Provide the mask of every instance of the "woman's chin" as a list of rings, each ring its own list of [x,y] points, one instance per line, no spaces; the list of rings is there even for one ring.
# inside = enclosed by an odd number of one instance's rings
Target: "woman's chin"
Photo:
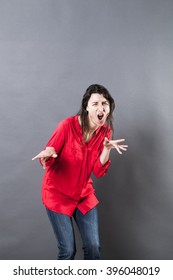
[[[103,126],[104,125],[106,120],[104,119],[99,120],[99,118],[97,121],[99,125],[99,126]]]

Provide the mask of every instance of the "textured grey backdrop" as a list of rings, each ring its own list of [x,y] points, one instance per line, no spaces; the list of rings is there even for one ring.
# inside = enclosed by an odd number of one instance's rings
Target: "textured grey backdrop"
[[[172,111],[173,101],[172,93],[173,81],[173,0],[167,0],[14,0],[0,0],[0,148],[1,152],[0,185],[0,259],[56,259],[56,242],[40,198],[41,183],[43,171],[37,162],[32,162],[31,158],[42,149],[58,122],[65,117],[75,114],[79,109],[81,98],[86,88],[92,83],[101,83],[109,89],[116,101],[115,124],[115,138],[125,137],[129,146],[129,151],[121,157],[115,152],[111,153],[112,164],[109,172],[103,179],[94,179],[96,191],[101,202],[99,206],[100,218],[100,227],[103,259],[173,259],[173,189],[172,185],[173,173],[173,115]],[[82,258],[81,241],[77,231],[78,259]]]

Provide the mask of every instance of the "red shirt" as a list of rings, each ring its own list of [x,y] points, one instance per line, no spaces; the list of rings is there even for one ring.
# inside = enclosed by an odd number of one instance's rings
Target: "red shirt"
[[[96,177],[100,177],[106,174],[107,171],[110,164],[110,160],[103,166],[100,161],[100,155],[103,149],[103,143],[105,136],[109,139],[111,138],[112,132],[109,126],[105,124],[97,129],[94,135],[88,143],[83,142],[82,130],[78,120],[78,116],[74,116],[61,121],[58,125],[46,146],[54,147],[58,157],[56,158],[52,158],[46,162],[46,168],[42,185],[42,199],[45,206],[49,209],[53,211],[72,216],[76,207],[84,214],[98,204],[98,201],[95,195],[95,192],[92,185],[91,175],[92,171]]]

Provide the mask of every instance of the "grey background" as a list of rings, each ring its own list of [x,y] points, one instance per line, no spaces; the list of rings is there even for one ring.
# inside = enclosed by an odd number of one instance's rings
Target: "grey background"
[[[100,229],[102,248],[102,259],[173,259],[173,190],[172,186],[173,138],[172,111],[173,99],[172,95],[173,81],[173,1],[169,0],[17,0],[0,0],[0,146],[1,154],[0,183],[0,259],[56,259],[57,252],[55,239],[40,198],[41,184],[43,172],[38,162],[32,162],[31,158],[43,148],[57,124],[60,120],[77,112],[85,90],[91,83],[101,83],[109,89],[116,102],[114,139],[125,137],[129,147],[128,152],[121,157],[113,150],[111,156],[112,164],[108,174],[103,178],[94,180],[99,200]],[[81,240],[76,229],[78,251],[76,259],[82,258]]]

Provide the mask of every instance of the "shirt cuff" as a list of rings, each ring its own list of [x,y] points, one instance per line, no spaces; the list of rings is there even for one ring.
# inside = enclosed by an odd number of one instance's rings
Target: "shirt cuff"
[[[51,157],[48,161],[45,162],[45,166],[48,167],[52,165],[55,159],[56,158]],[[39,159],[41,165],[43,166],[41,159]]]
[[[50,167],[48,166],[52,165],[53,161],[54,163],[55,158],[51,157],[48,161],[45,162],[46,167]]]
[[[100,161],[100,158],[99,158],[96,163],[94,169],[94,175],[95,173],[96,177],[100,177],[104,176],[107,172],[111,162],[110,159],[103,165],[102,164]]]

